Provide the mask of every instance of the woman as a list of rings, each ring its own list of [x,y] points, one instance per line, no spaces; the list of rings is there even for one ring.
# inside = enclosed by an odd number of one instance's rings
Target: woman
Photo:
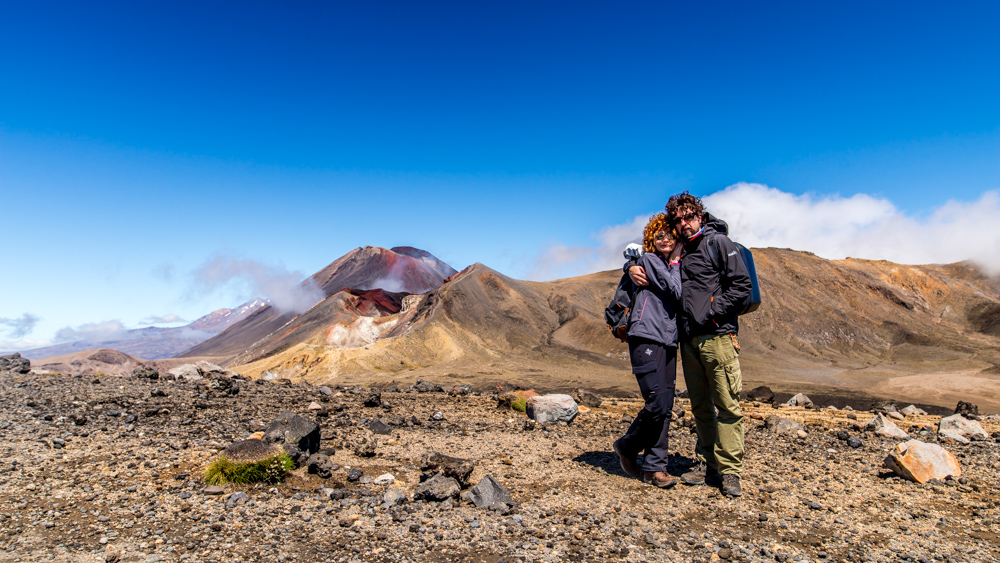
[[[643,254],[636,262],[626,264],[626,268],[637,264],[644,268],[649,284],[638,288],[633,307],[629,314],[628,342],[633,373],[637,380],[645,404],[624,435],[612,444],[623,471],[631,476],[639,478],[660,488],[672,487],[679,481],[667,473],[669,421],[674,399],[676,368],[677,336],[676,312],[681,293],[679,262],[681,247],[665,214],[657,214],[651,218],[643,231]],[[641,469],[637,464],[636,456],[645,449],[646,453]]]

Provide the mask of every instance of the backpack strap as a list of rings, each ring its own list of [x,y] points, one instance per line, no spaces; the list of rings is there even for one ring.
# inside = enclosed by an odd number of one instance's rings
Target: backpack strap
[[[713,234],[707,238],[706,243],[708,247],[708,252],[710,261],[717,271],[722,272],[723,266],[719,257],[719,253],[715,234]]]

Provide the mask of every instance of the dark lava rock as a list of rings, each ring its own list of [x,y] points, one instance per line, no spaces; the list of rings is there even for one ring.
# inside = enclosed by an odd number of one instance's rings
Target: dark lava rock
[[[154,387],[150,389],[150,396],[153,397],[166,397],[167,393],[157,387]]]
[[[363,473],[362,469],[356,468],[352,468],[347,475],[347,480],[351,482],[356,482],[362,477]]]
[[[160,379],[159,372],[155,368],[144,366],[134,368],[130,375],[135,378],[154,380]]]
[[[373,390],[366,396],[363,403],[365,407],[377,407],[381,406],[382,401],[380,392]]]
[[[360,457],[374,457],[376,453],[376,447],[377,443],[374,438],[370,437],[360,439],[354,443],[353,452]]]
[[[685,398],[683,399],[689,398],[689,393],[685,388],[684,390],[680,390],[675,393],[676,398]]]
[[[487,475],[481,479],[477,485],[470,490],[468,497],[478,508],[482,508],[493,509],[505,512],[516,504],[511,497],[506,489],[501,485],[490,475]]]
[[[18,352],[10,355],[0,357],[0,371],[8,371],[19,374],[26,374],[30,372],[30,362],[27,358],[22,358]]]
[[[857,437],[850,437],[847,441],[848,446],[855,449],[861,447],[863,444],[861,440]]]
[[[314,474],[324,479],[327,479],[331,477],[334,470],[334,465],[327,455],[317,453],[310,456],[306,463],[309,473]]]
[[[443,387],[437,384],[418,379],[412,387],[415,391],[419,393],[440,392],[444,391]]]
[[[319,426],[314,422],[288,411],[284,411],[265,428],[265,441],[283,444],[290,455],[293,455],[288,446],[293,446],[308,455],[317,452],[319,448],[321,434]]]
[[[423,473],[421,477],[422,481],[431,478],[432,475],[441,474],[455,479],[463,488],[469,486],[469,478],[474,468],[474,463],[470,460],[445,455],[438,452],[427,452],[422,456],[420,467]]]
[[[601,397],[594,392],[583,388],[574,389],[570,395],[577,403],[593,408],[600,407],[603,401]]]
[[[979,420],[979,415],[978,406],[964,401],[959,401],[954,412],[956,414],[961,414],[966,418],[972,420]]]
[[[448,390],[448,394],[452,396],[466,396],[471,394],[472,390],[471,385],[464,384],[462,385],[455,386]]]
[[[321,395],[326,396],[331,396],[333,395],[333,391],[327,386],[321,386],[318,390]]]
[[[847,441],[850,437],[849,433],[845,430],[841,430],[836,433],[836,437],[840,440],[843,441]]]
[[[767,386],[762,385],[750,390],[751,391],[746,392],[746,398],[749,400],[764,403],[772,403],[775,397],[774,392]]]
[[[385,420],[378,418],[369,421],[367,426],[373,433],[383,435],[387,435],[391,434],[391,427]]]
[[[437,474],[417,486],[414,491],[415,498],[431,501],[443,501],[458,496],[461,490],[461,487],[456,479],[441,474]]]

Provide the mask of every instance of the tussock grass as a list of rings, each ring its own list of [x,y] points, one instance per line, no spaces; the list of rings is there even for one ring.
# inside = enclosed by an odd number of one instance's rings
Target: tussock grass
[[[519,396],[511,402],[511,408],[516,411],[521,412],[526,412],[526,400],[523,396]]]
[[[294,462],[285,451],[281,451],[258,461],[250,462],[233,461],[222,455],[210,464],[205,473],[204,478],[205,483],[216,485],[225,483],[240,484],[259,482],[273,483],[282,480],[288,472],[294,468]]]

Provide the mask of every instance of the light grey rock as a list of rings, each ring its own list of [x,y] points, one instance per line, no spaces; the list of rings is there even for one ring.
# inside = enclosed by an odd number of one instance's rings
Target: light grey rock
[[[912,416],[921,415],[927,415],[927,412],[911,404],[903,408],[899,412],[905,415]]]
[[[940,421],[938,432],[942,434],[960,436],[973,441],[982,441],[989,440],[990,436],[985,431],[978,421],[970,420],[965,417],[961,414],[955,414],[944,418]]]
[[[908,439],[909,435],[881,413],[878,413],[874,418],[865,425],[865,428],[883,437],[894,439]]]
[[[387,490],[383,496],[383,501],[390,506],[394,506],[405,503],[408,499],[406,493],[397,487],[392,487]]]
[[[788,406],[797,407],[812,407],[814,402],[802,393],[798,393],[785,402],[784,405]]]
[[[563,394],[550,394],[531,397],[527,402],[526,415],[539,423],[547,423],[563,421],[569,423],[579,414],[579,407],[571,396]]]
[[[797,436],[799,431],[804,431],[805,429],[803,425],[790,419],[780,417],[776,415],[769,415],[765,421],[765,428],[773,431],[779,435]]]
[[[184,364],[168,371],[170,377],[175,380],[198,381],[204,379],[201,372],[195,364]]]

